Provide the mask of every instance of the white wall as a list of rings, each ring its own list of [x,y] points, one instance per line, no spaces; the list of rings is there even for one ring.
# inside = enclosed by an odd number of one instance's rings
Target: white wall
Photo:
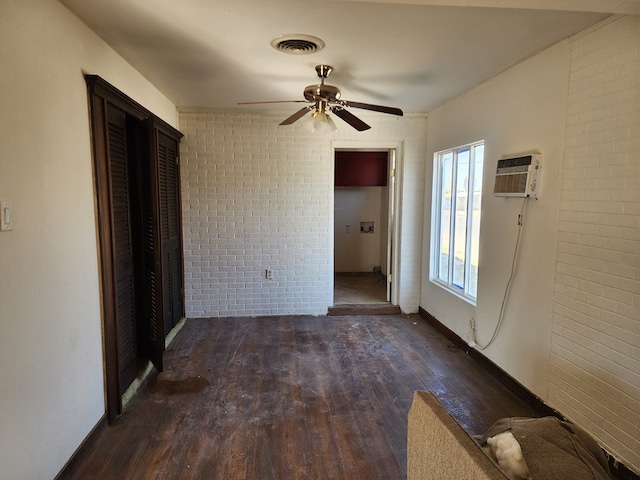
[[[555,288],[549,402],[570,418],[594,433],[607,449],[626,464],[640,471],[640,17],[624,17],[571,42],[571,72],[569,88],[566,145],[564,159]]]
[[[517,233],[517,218],[524,200],[499,198],[492,195],[497,161],[501,158],[526,152],[541,152],[543,161],[539,200],[527,200],[517,273],[512,285],[501,331],[496,341],[483,353],[539,396],[546,397],[551,329],[551,303],[553,287],[559,184],[565,118],[568,69],[569,45],[564,42],[536,56],[454,100],[429,115],[428,130],[429,142],[426,190],[431,193],[434,152],[480,140],[485,141],[478,291],[478,302],[474,307],[429,281],[428,270],[431,216],[429,193],[425,219],[425,249],[423,253],[424,271],[421,306],[463,338],[469,339],[469,319],[476,315],[478,328],[477,341],[483,346],[489,341],[496,326],[505,288],[510,274]]]
[[[429,158],[438,150],[482,139],[486,142],[481,237],[478,304],[475,308],[432,284],[428,278],[430,209],[426,208],[424,262],[421,306],[463,338],[469,339],[468,322],[470,315],[478,316],[480,344],[489,340],[495,325],[510,267],[521,201],[499,199],[491,195],[496,161],[504,155],[535,151],[543,154],[540,199],[527,204],[519,264],[501,332],[494,344],[483,353],[546,402],[588,430],[615,457],[640,472],[640,260],[640,20],[636,15],[614,19],[542,52],[429,114]],[[426,191],[431,193],[432,171],[427,166]]]
[[[0,462],[2,479],[52,479],[105,412],[104,397],[98,262],[87,96],[83,72],[99,74],[172,124],[176,124],[175,107],[60,4],[52,0],[3,1],[0,24],[0,199],[13,202],[13,231],[0,233]]]
[[[333,300],[333,207],[334,183],[333,146],[338,142],[341,149],[353,144],[379,146],[380,142],[397,143],[403,150],[401,179],[403,183],[400,227],[401,235],[400,307],[405,311],[417,311],[419,293],[426,124],[424,116],[399,118],[378,114],[361,116],[373,126],[370,131],[359,133],[340,121],[336,132],[325,135],[308,134],[299,123],[285,128],[278,125],[286,113],[269,115],[183,111],[179,116],[180,129],[186,135],[181,144],[181,163],[185,260],[186,307],[188,317],[302,314],[324,315]],[[271,281],[264,278],[266,268],[274,271]]]
[[[372,272],[374,266],[385,267],[386,257],[381,256],[381,243],[382,233],[387,231],[387,225],[381,223],[382,216],[381,214],[383,193],[388,187],[336,187],[334,191],[334,218],[335,258],[334,271],[339,272]],[[374,233],[361,234],[360,227],[361,222],[374,222]]]

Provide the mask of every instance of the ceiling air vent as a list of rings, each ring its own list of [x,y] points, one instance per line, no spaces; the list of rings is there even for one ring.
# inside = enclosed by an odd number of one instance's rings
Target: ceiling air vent
[[[288,54],[299,55],[315,53],[323,49],[325,44],[321,39],[309,35],[293,34],[288,35],[284,35],[272,40],[271,45],[277,50]]]

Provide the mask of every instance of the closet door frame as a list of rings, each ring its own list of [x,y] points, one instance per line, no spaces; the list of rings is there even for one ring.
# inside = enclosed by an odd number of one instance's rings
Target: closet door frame
[[[95,194],[97,214],[97,235],[100,259],[99,265],[100,271],[101,303],[103,330],[103,352],[105,369],[106,413],[110,424],[122,413],[122,393],[119,385],[118,344],[116,324],[116,301],[114,263],[114,252],[110,176],[109,166],[107,108],[109,104],[115,106],[146,127],[146,132],[150,147],[155,146],[155,138],[159,129],[179,142],[182,134],[97,75],[85,75],[88,91],[92,149],[94,164]],[[163,314],[162,285],[160,280],[156,293],[159,322],[154,327],[153,345],[148,348],[151,359],[158,370],[162,372],[162,354],[164,350],[165,334],[162,323]],[[157,155],[155,148],[149,148],[149,158],[152,214],[154,226],[154,236],[160,237],[157,213],[158,200]],[[160,243],[156,243],[158,250],[155,254],[161,259]],[[162,266],[156,262],[156,270]],[[159,270],[159,279],[163,273]]]

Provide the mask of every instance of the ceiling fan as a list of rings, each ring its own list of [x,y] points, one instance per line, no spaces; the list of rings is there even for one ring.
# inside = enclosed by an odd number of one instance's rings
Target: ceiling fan
[[[304,117],[307,113],[312,112],[311,116],[305,122],[305,126],[312,131],[332,131],[336,128],[328,112],[332,112],[358,131],[362,131],[372,128],[345,108],[348,107],[357,108],[395,115],[402,116],[404,111],[397,108],[350,101],[341,99],[341,93],[338,87],[325,84],[325,80],[334,68],[328,65],[317,65],[315,69],[320,80],[320,84],[310,85],[303,90],[305,100],[251,102],[240,102],[238,105],[281,103],[310,103],[280,123],[280,125],[289,125]]]

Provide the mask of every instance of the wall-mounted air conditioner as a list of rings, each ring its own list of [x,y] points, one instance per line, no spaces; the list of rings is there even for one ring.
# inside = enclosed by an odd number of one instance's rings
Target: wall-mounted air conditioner
[[[494,193],[496,196],[509,197],[524,197],[537,198],[538,186],[538,178],[541,167],[541,159],[542,155],[538,154],[527,155],[499,160],[497,166]]]

